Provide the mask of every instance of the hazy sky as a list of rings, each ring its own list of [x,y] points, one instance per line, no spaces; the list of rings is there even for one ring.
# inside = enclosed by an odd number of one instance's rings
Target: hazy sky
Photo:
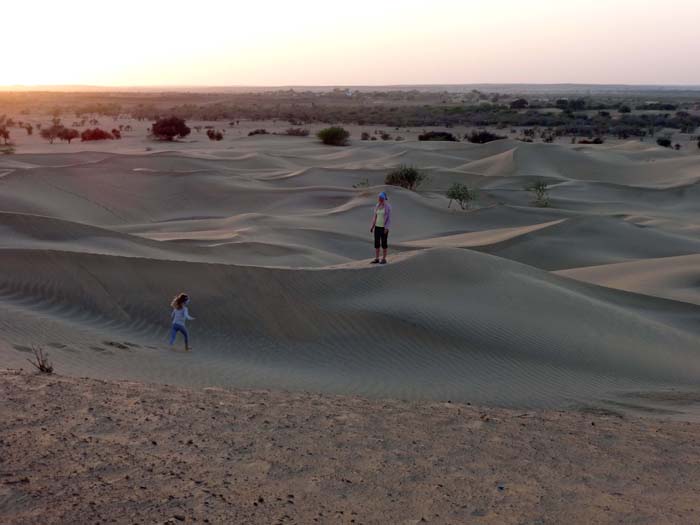
[[[181,85],[301,85],[431,83],[554,83],[559,82],[600,83],[700,84],[700,0],[421,0],[259,0],[255,1],[215,0],[121,0],[110,2],[91,0],[2,0],[3,53],[0,62],[0,84]]]

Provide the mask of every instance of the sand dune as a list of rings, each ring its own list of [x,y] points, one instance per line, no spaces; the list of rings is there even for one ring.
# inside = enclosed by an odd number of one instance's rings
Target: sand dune
[[[600,147],[528,144],[507,140],[481,145],[458,143],[356,143],[346,148],[326,148],[311,138],[247,137],[205,147],[175,142],[138,155],[132,151],[81,152],[79,144],[68,153],[36,153],[0,157],[0,306],[0,354],[8,366],[21,366],[31,343],[48,346],[64,373],[204,386],[270,387],[410,398],[450,399],[516,406],[562,406],[607,401],[628,390],[697,386],[698,303],[694,266],[700,247],[696,182],[700,176],[700,158],[631,143]],[[193,295],[195,353],[185,354],[164,348],[169,298],[183,288]],[[367,264],[372,252],[369,225],[377,191],[388,190],[394,210],[391,265],[377,269]],[[430,176],[419,193],[383,185],[386,170],[400,163],[415,164]],[[444,190],[455,181],[480,187],[480,198],[469,212],[448,208]],[[542,177],[552,182],[550,208],[534,208],[524,184]]]

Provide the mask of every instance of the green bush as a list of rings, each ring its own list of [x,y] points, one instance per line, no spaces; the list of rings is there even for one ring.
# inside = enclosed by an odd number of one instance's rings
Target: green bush
[[[549,189],[547,183],[543,181],[537,181],[530,186],[525,189],[532,192],[535,194],[535,199],[534,204],[539,207],[549,207],[549,197],[548,193]]]
[[[341,146],[347,145],[350,133],[342,127],[334,126],[335,127],[325,128],[317,133],[317,137],[326,145]]]
[[[449,209],[453,200],[457,202],[463,210],[468,209],[470,202],[476,199],[476,190],[473,190],[464,184],[459,183],[455,183],[447,190],[446,195],[450,200],[448,206]]]
[[[423,183],[427,180],[426,176],[413,166],[401,165],[389,173],[388,173],[385,179],[385,184],[389,185],[398,186],[414,191]]]
[[[501,136],[491,133],[487,131],[481,131],[477,132],[473,132],[464,136],[470,143],[484,144],[493,141],[507,138],[505,136]]]

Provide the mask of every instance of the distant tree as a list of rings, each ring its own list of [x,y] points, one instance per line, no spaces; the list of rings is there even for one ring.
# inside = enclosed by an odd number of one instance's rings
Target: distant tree
[[[659,146],[667,148],[671,148],[672,144],[672,143],[671,139],[661,137],[663,138],[658,138],[656,142]]]
[[[34,135],[33,134],[33,127],[31,124],[27,123],[28,124],[25,124],[24,128],[26,131],[28,136]]]
[[[487,131],[480,131],[476,132],[472,132],[469,134],[465,135],[466,140],[472,143],[484,144],[489,142],[506,138],[507,137],[497,135]]]
[[[49,141],[50,145],[54,143],[55,139],[59,138],[59,134],[66,128],[61,124],[53,123],[50,127],[41,129],[40,133],[41,137]]]
[[[339,126],[333,126],[322,130],[317,133],[317,137],[326,145],[341,146],[346,146],[351,133]]]
[[[190,134],[191,130],[186,124],[184,119],[173,116],[168,118],[160,118],[153,124],[151,128],[153,136],[160,140],[172,141],[176,137],[183,138]]]
[[[463,210],[468,209],[470,202],[476,199],[476,191],[471,189],[464,184],[459,183],[455,183],[447,190],[446,195],[450,200],[448,204],[449,209],[453,200],[457,202]]]
[[[457,142],[458,140],[452,133],[439,131],[429,131],[418,136],[419,141],[448,141]]]
[[[585,109],[586,107],[586,103],[585,99],[580,98],[578,99],[570,100],[568,106],[569,109],[573,111],[580,111]]]
[[[535,205],[539,207],[549,207],[549,197],[548,193],[549,189],[547,183],[543,181],[537,181],[530,186],[525,189],[532,192],[535,194]]]
[[[631,108],[627,105],[621,105],[618,111],[623,114],[626,114],[631,113]]]
[[[370,140],[370,134],[367,132],[362,132],[361,135],[361,140],[366,141],[366,140]]]
[[[385,184],[390,185],[399,186],[414,191],[423,183],[427,180],[427,177],[416,168],[412,166],[402,165],[388,173],[385,179]]]
[[[86,141],[109,140],[114,139],[114,136],[110,133],[106,131],[99,128],[92,129],[88,129],[84,130],[81,134],[81,141]]]
[[[529,106],[529,102],[525,99],[524,98],[520,98],[510,103],[510,108],[513,109],[524,109],[528,107]]]
[[[61,141],[66,141],[70,144],[72,140],[77,138],[81,135],[77,129],[69,128],[64,128],[59,131],[57,136]]]

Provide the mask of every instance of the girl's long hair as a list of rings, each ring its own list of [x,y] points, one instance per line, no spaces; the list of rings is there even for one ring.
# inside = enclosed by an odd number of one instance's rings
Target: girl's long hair
[[[179,293],[178,295],[174,297],[171,303],[171,306],[175,309],[182,309],[183,304],[189,299],[188,295],[184,293]]]

